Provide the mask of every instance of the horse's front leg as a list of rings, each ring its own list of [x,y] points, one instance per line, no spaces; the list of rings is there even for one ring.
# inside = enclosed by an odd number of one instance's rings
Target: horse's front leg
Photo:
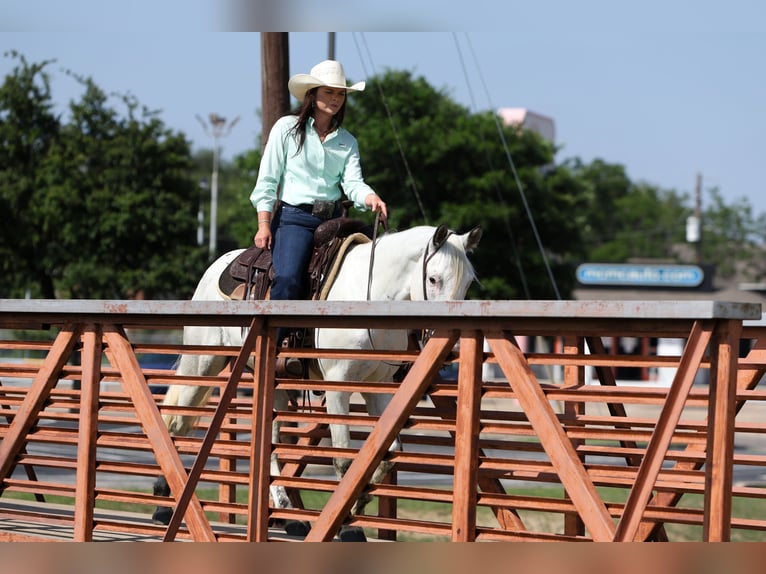
[[[285,487],[271,484],[270,487],[270,494],[275,506],[280,509],[285,509],[294,508]],[[308,534],[310,528],[308,523],[302,521],[290,520],[285,523],[285,532],[291,536],[304,537]],[[274,406],[276,410],[286,410],[288,406],[288,397],[286,392],[280,391],[276,391],[274,398]],[[270,461],[270,471],[272,476],[280,476],[281,470],[276,453],[272,450]],[[280,435],[281,425],[275,420],[272,424],[272,444],[276,444],[280,442]]]
[[[205,405],[213,392],[213,386],[189,385],[171,385],[168,389],[162,402],[163,406],[194,407]],[[210,356],[182,355],[176,370],[176,377],[193,376],[209,376],[219,373],[225,368],[227,361],[226,357]],[[163,419],[170,434],[176,436],[186,436],[190,434],[199,418],[198,416],[184,415],[172,413],[163,414]]]
[[[163,406],[176,406],[181,407],[198,406],[206,404],[213,390],[212,386],[171,385],[168,389],[163,400]],[[207,375],[219,372],[226,366],[226,359],[222,357],[210,356],[182,355],[176,370],[176,376],[186,376],[200,374]],[[171,436],[186,436],[191,433],[199,417],[169,413],[163,415],[163,419]],[[166,506],[157,506],[153,512],[152,521],[156,524],[167,525],[172,517],[173,509]],[[153,486],[153,495],[169,497],[171,492],[165,476],[159,476]]]
[[[350,392],[326,392],[326,404],[328,414],[341,415],[348,415],[350,411]],[[331,424],[330,428],[333,447],[347,449],[351,447],[350,430],[347,424]],[[368,413],[372,416],[380,416],[390,400],[390,396],[373,393],[363,393],[367,406]],[[343,524],[338,537],[343,541],[366,541],[366,536],[362,528]],[[394,465],[388,460],[383,460],[376,469],[371,478],[370,484],[379,484],[389,473]],[[353,505],[349,518],[363,514],[366,506],[372,499],[367,488]],[[345,457],[335,457],[333,461],[336,474],[339,480],[343,478],[353,459]],[[391,450],[400,450],[400,444],[397,438],[388,449]]]
[[[380,394],[376,393],[362,393],[367,405],[367,410],[370,416],[380,417],[391,400],[391,395]],[[380,484],[392,470],[394,465],[389,459],[383,459],[372,475],[370,483],[374,484]],[[392,452],[401,450],[401,444],[397,435],[389,447],[389,452]],[[365,503],[369,502],[369,496]],[[364,510],[361,507],[360,513]]]
[[[328,391],[325,395],[327,413],[331,415],[348,415],[350,411],[350,399],[351,393],[346,392]],[[329,424],[333,448],[349,449],[351,444],[350,437],[350,431],[347,424]],[[340,479],[343,477],[351,463],[352,459],[348,458],[334,457],[333,464],[336,475]]]

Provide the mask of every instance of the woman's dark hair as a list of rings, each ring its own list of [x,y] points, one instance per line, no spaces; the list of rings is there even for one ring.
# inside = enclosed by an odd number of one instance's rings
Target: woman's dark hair
[[[316,101],[316,93],[319,87],[315,87],[306,92],[302,105],[290,112],[290,114],[298,116],[295,126],[287,133],[297,135],[299,141],[296,154],[300,152],[304,144],[306,136],[306,127],[308,120],[312,115]],[[347,98],[344,98],[343,103],[339,110],[333,117],[331,121],[331,130],[335,130],[342,125],[345,114]]]

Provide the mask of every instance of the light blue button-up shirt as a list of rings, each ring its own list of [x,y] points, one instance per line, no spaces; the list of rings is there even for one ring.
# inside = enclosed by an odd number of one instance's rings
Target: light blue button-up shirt
[[[297,116],[289,115],[277,120],[271,130],[263,153],[255,186],[250,195],[250,201],[258,211],[272,211],[277,198],[292,205],[311,204],[318,200],[338,200],[341,196],[341,190],[361,209],[366,209],[364,202],[367,195],[375,192],[363,181],[357,139],[341,126],[329,134],[322,143],[314,127],[314,119],[310,117],[306,127],[306,139],[300,152],[296,155],[299,141],[295,133],[290,131],[297,121]]]

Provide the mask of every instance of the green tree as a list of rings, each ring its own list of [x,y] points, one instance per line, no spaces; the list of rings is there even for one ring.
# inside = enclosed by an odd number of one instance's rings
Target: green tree
[[[763,248],[764,221],[766,216],[762,215],[759,220],[754,217],[751,205],[746,199],[742,198],[728,205],[717,188],[712,188],[709,193],[711,204],[704,209],[702,216],[701,246],[703,260],[716,264],[716,274],[724,278],[732,278],[740,268],[744,268],[744,278],[751,281],[760,280],[763,276]]]
[[[432,87],[422,78],[413,78],[409,72],[390,71],[379,77],[370,78],[365,96],[349,98],[347,126],[359,139],[365,178],[387,200],[392,227],[403,228],[418,224],[444,222],[456,229],[465,230],[480,223],[485,231],[480,248],[473,258],[481,283],[473,287],[470,296],[480,298],[554,298],[559,285],[567,292],[571,288],[572,264],[580,259],[579,244],[580,223],[577,216],[583,201],[576,181],[565,170],[554,165],[555,147],[532,132],[499,125],[493,113],[473,114],[453,101],[447,94]],[[498,127],[504,138],[498,138]]]
[[[443,222],[462,232],[480,223],[486,233],[473,257],[480,283],[473,286],[468,296],[487,299],[524,299],[569,298],[575,285],[575,266],[584,261],[622,262],[637,258],[658,258],[684,261],[685,223],[692,211],[687,195],[630,179],[623,166],[598,159],[586,164],[576,158],[555,163],[556,147],[530,131],[500,125],[492,111],[473,114],[421,78],[404,71],[390,71],[369,79],[366,92],[349,97],[345,126],[358,138],[366,181],[387,200],[391,228],[400,229],[426,223],[433,225]],[[766,225],[757,226],[745,203],[730,206],[715,200],[704,220],[705,261],[718,264],[726,272],[741,255],[748,254],[753,276],[766,276],[766,264],[757,264],[757,245],[763,246]],[[246,199],[256,178],[260,154],[256,149],[235,159],[242,187],[231,200],[227,228],[243,245],[251,243],[254,225],[253,211]],[[354,214],[372,223],[371,213]],[[747,252],[736,248],[754,242]]]
[[[183,135],[167,129],[156,113],[145,109],[131,96],[119,96],[124,114],[112,107],[106,95],[89,79],[78,78],[85,91],[80,101],[70,102],[70,121],[63,124],[58,117],[44,145],[31,146],[37,153],[26,159],[30,182],[17,185],[19,170],[17,165],[3,165],[2,195],[12,200],[7,213],[12,226],[25,230],[16,242],[4,241],[3,246],[9,256],[3,264],[22,270],[4,289],[11,295],[18,295],[21,288],[29,288],[34,296],[77,298],[124,298],[140,296],[151,298],[188,298],[203,268],[206,254],[195,243],[198,185],[190,175],[192,166],[189,144]],[[46,64],[30,67],[22,57],[19,66],[3,84],[2,116],[5,122],[4,141],[15,145],[26,140],[20,119],[31,105],[41,118],[50,107],[50,90],[35,93],[30,104],[22,91],[30,82],[47,87]]]
[[[261,155],[260,147],[235,157],[233,163],[233,170],[238,174],[236,178],[232,177],[229,189],[232,199],[226,214],[229,235],[238,247],[246,247],[253,244],[254,236],[257,230],[257,213],[249,199],[250,194],[256,182],[258,167],[260,163]]]
[[[687,263],[696,261],[696,253],[686,241],[686,220],[693,213],[689,195],[647,184],[631,182],[622,166],[597,160],[587,165],[576,160],[569,163],[571,169],[587,190],[590,198],[583,237],[586,247],[587,261],[624,262],[633,259],[661,259]],[[710,201],[702,215],[701,259],[703,263],[714,264],[717,276],[726,279],[739,275],[748,280],[757,281],[766,274],[762,260],[765,235],[763,230],[766,215],[755,218],[748,200],[741,199],[731,204],[725,202],[717,188],[710,191]]]
[[[252,150],[235,158],[231,162],[219,160],[218,193],[218,229],[217,254],[219,255],[227,251],[252,245],[257,226],[257,214],[249,200],[249,195],[255,183],[257,175],[257,167],[261,154]],[[210,191],[207,185],[211,178],[213,155],[212,150],[202,150],[196,154],[195,159],[200,179],[206,183],[201,197],[206,224],[204,228],[206,239],[208,237],[210,206]],[[247,167],[247,158],[256,154],[255,173]]]
[[[28,290],[32,295],[52,297],[54,292],[53,280],[47,272],[47,262],[40,256],[41,226],[38,210],[40,203],[40,190],[44,185],[41,168],[51,148],[59,138],[60,124],[58,116],[54,113],[50,85],[50,78],[45,69],[50,63],[29,64],[23,55],[10,51],[4,56],[16,60],[15,68],[0,87],[0,212],[5,217],[0,232],[0,290],[6,296],[23,296]]]
[[[577,161],[572,164],[573,172],[588,192],[589,199],[584,220],[583,238],[587,260],[591,261],[612,262],[622,262],[635,258],[675,258],[675,245],[683,241],[686,217],[691,214],[690,208],[686,205],[688,198],[671,190],[665,190],[649,184],[631,182],[622,165],[606,163],[601,159],[586,165]]]

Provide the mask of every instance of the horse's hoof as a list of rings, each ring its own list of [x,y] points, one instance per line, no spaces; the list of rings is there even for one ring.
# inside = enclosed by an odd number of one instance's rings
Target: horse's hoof
[[[341,542],[366,542],[367,540],[365,533],[361,527],[350,527],[342,530],[339,534],[339,538]]]
[[[287,521],[284,528],[286,533],[291,536],[302,538],[305,538],[308,534],[310,529],[308,523],[299,521]]]
[[[152,516],[152,523],[159,525],[168,525],[170,521],[173,514],[173,509],[168,507],[157,507]]]

